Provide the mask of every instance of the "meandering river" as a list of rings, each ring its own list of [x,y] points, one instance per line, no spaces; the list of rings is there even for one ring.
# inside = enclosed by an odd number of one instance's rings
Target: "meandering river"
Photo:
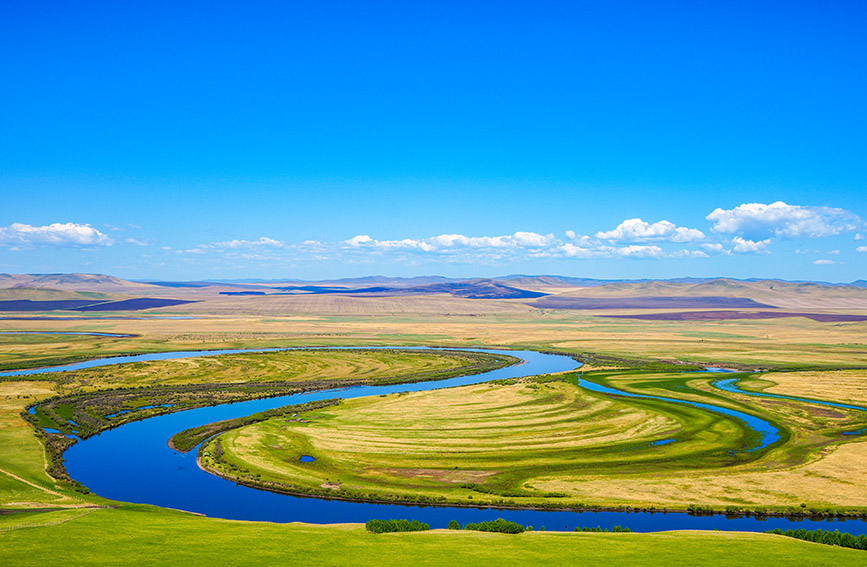
[[[281,522],[337,523],[364,522],[372,518],[410,518],[429,523],[433,527],[444,527],[453,519],[461,523],[494,519],[498,517],[551,530],[570,530],[577,526],[628,526],[634,531],[654,531],[688,529],[716,529],[742,531],[759,531],[776,528],[838,529],[857,534],[867,533],[867,521],[856,519],[804,519],[709,516],[694,516],[684,513],[550,511],[378,504],[290,496],[249,488],[206,473],[197,466],[195,450],[185,454],[173,451],[165,443],[170,437],[181,430],[211,422],[238,417],[276,407],[336,397],[349,398],[459,386],[495,380],[575,370],[581,365],[568,356],[525,351],[470,349],[475,352],[508,355],[523,359],[522,364],[478,374],[437,381],[383,386],[359,386],[336,390],[321,391],[187,410],[130,423],[79,442],[65,453],[66,466],[70,476],[102,496],[115,500],[150,504],[229,519]],[[100,359],[58,367],[2,372],[0,376],[23,376],[52,371],[74,370],[130,362],[253,352],[272,352],[285,349],[233,349],[229,350],[172,352]],[[712,405],[665,398],[654,398],[674,403],[688,403],[741,420],[761,434],[761,441],[753,450],[775,443],[776,428],[760,419]],[[655,397],[627,393],[581,380],[581,386],[609,395]]]

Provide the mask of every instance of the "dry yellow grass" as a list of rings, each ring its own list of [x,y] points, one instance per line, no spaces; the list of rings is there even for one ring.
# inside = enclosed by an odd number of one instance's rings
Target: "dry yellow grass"
[[[627,505],[664,507],[694,503],[704,505],[797,506],[804,502],[811,507],[867,507],[867,443],[860,442],[827,449],[823,457],[807,464],[780,471],[716,474],[709,472],[646,476],[623,475],[615,479],[608,477],[583,477],[579,479],[554,476],[533,481],[533,486],[544,490],[564,492],[586,502],[605,501]]]
[[[307,424],[277,419],[232,431],[218,438],[233,461],[268,478],[311,486],[337,481],[345,488],[405,491],[433,489],[468,482],[481,482],[494,475],[520,469],[544,470],[548,465],[562,465],[564,456],[580,454],[585,448],[631,443],[671,434],[682,425],[671,417],[592,396],[570,384],[524,382],[507,386],[486,384],[369,399],[346,400],[337,408],[318,411]],[[314,467],[297,461],[301,454],[314,454],[319,460]]]
[[[764,392],[782,395],[836,401],[842,403],[867,406],[867,370],[842,370],[838,371],[815,371],[776,373],[756,376],[759,378],[777,383],[764,390]]]
[[[765,320],[709,321],[642,321],[593,317],[596,312],[550,311],[535,310],[506,313],[447,314],[446,310],[439,313],[393,313],[348,315],[302,314],[287,316],[223,316],[207,315],[191,320],[2,321],[3,330],[56,330],[131,333],[143,335],[134,339],[53,339],[56,343],[34,347],[13,344],[1,336],[0,362],[13,363],[41,353],[54,357],[82,353],[92,356],[125,352],[144,347],[154,350],[290,345],[359,344],[418,344],[459,346],[488,345],[562,349],[636,358],[678,359],[703,363],[738,364],[753,368],[784,365],[867,366],[867,323],[823,323],[800,318]],[[485,300],[451,300],[476,311],[489,303]],[[510,310],[519,306],[506,303]]]

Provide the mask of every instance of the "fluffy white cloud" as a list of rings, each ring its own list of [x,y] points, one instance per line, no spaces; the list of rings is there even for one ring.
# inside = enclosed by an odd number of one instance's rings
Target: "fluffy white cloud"
[[[578,258],[589,258],[600,255],[597,251],[570,243],[566,243],[558,248],[567,256]]]
[[[651,245],[631,245],[615,249],[615,253],[619,256],[623,257],[644,258],[658,258],[665,255],[664,251],[659,246]]]
[[[770,243],[770,239],[760,241],[756,241],[745,239],[737,236],[732,239],[733,248],[732,250],[736,253],[769,253],[766,249]]]
[[[543,235],[532,232],[517,232],[512,235],[471,237],[460,234],[444,234],[425,239],[377,240],[367,235],[358,235],[343,242],[352,247],[374,247],[384,249],[416,249],[429,252],[445,249],[453,249],[458,247],[507,249],[514,248],[537,248],[550,247],[558,242],[553,234]]]
[[[703,249],[709,252],[719,254],[730,254],[729,250],[725,249],[724,245],[720,243],[703,243],[701,246]]]
[[[372,242],[372,238],[368,235],[357,235],[352,238],[345,241],[344,242],[349,245],[355,247],[370,243]]]
[[[820,260],[816,260],[812,263],[815,265],[832,265],[836,263],[835,261],[824,259],[818,259]]]
[[[711,231],[723,234],[741,234],[753,240],[774,236],[788,238],[809,238],[833,236],[842,233],[856,230],[864,224],[860,217],[843,209],[827,207],[814,207],[791,205],[780,201],[770,204],[748,203],[726,210],[717,208],[705,218],[713,223]]]
[[[624,221],[611,231],[601,231],[596,234],[597,238],[614,241],[637,242],[652,240],[663,240],[675,242],[688,242],[704,239],[705,235],[700,230],[682,227],[677,227],[674,223],[664,220],[651,224],[639,218],[632,218]]]
[[[107,246],[113,244],[113,240],[108,236],[87,224],[63,223],[55,223],[43,226],[36,226],[20,223],[14,223],[6,227],[0,227],[0,244],[10,246],[46,245],[55,246]]]
[[[863,253],[867,253],[867,246],[860,246],[856,248],[856,252]]]
[[[545,247],[549,246],[555,242],[554,234],[543,235],[532,232],[515,232],[512,238],[517,246],[528,247]]]

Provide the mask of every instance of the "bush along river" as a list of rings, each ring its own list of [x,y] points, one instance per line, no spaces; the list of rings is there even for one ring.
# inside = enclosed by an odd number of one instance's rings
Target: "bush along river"
[[[241,417],[285,405],[307,403],[336,397],[350,398],[460,386],[502,379],[571,371],[581,366],[569,356],[526,351],[479,349],[460,349],[519,357],[524,363],[483,373],[436,381],[382,386],[359,386],[336,390],[326,390],[180,411],[129,423],[79,442],[65,452],[66,467],[71,477],[101,496],[115,500],[149,504],[193,512],[212,517],[253,521],[327,523],[363,523],[372,518],[408,518],[425,522],[436,528],[445,528],[451,519],[463,523],[485,521],[500,517],[522,524],[556,530],[597,525],[608,528],[618,525],[628,526],[634,531],[657,531],[691,529],[707,530],[760,531],[777,528],[786,529],[825,527],[855,534],[867,534],[867,521],[859,518],[794,518],[711,515],[693,515],[683,512],[537,510],[366,503],[293,496],[249,488],[207,473],[197,466],[195,450],[183,454],[167,447],[167,440],[178,432],[208,423]],[[780,437],[776,428],[761,419],[713,405],[628,393],[581,380],[580,386],[608,395],[634,396],[676,403],[688,403],[741,420],[758,433],[759,443],[749,450],[757,450],[773,443]],[[101,359],[59,367],[0,373],[9,376],[85,368],[130,362],[249,352],[270,352],[288,349],[234,349],[230,350],[173,352]]]

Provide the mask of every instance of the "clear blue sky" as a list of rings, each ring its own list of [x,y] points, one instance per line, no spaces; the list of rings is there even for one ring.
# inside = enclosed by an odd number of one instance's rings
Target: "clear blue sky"
[[[593,277],[733,276],[844,281],[867,278],[867,123],[867,5],[859,2],[188,2],[33,2],[4,4],[0,21],[0,272],[98,271],[131,278],[325,278],[374,274],[476,276],[516,273],[549,273]]]

